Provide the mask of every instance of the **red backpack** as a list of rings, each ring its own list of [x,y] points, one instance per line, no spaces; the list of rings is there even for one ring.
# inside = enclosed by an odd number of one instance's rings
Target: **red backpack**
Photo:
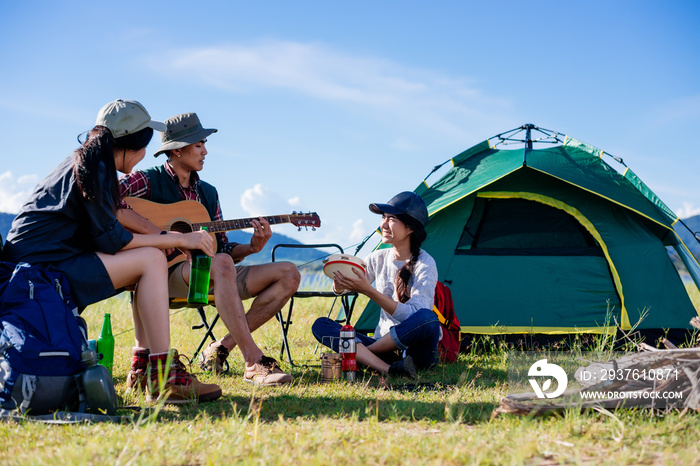
[[[442,337],[438,344],[439,357],[441,362],[452,362],[456,361],[460,351],[461,335],[461,327],[459,321],[455,312],[451,293],[450,289],[441,282],[439,280],[436,285],[433,310],[437,315],[442,327]]]

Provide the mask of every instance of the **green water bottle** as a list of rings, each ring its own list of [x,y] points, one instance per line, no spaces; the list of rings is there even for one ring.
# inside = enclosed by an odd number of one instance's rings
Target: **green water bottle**
[[[192,257],[188,295],[187,299],[188,303],[208,305],[210,276],[211,258],[200,250],[192,250]],[[201,227],[202,230],[207,231],[207,227]]]
[[[97,352],[101,354],[102,356],[98,363],[103,366],[109,371],[110,375],[112,374],[115,342],[112,332],[110,313],[105,313],[100,334],[96,341],[97,343]]]
[[[116,412],[118,405],[118,401],[112,377],[106,367],[98,365],[96,350],[88,348],[81,353],[81,361],[86,368],[81,376],[81,380],[87,404],[88,411],[97,414],[106,413],[111,416]]]

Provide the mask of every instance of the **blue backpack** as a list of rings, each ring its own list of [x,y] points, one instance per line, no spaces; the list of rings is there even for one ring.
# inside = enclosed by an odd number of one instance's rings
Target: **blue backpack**
[[[70,296],[69,284],[63,274],[23,263],[15,264],[0,261],[0,402],[3,409],[11,410],[18,408],[23,413],[42,414],[64,409],[73,410],[79,407],[81,400],[80,374],[85,370],[80,354],[87,348],[87,325],[79,315],[77,309]]]

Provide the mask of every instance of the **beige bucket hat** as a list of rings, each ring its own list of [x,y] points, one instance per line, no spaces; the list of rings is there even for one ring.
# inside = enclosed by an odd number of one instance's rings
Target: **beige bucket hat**
[[[154,155],[154,158],[167,151],[184,147],[202,140],[208,136],[218,131],[217,129],[204,129],[196,113],[184,113],[164,120],[167,128],[161,135],[161,139],[162,145]]]
[[[161,132],[166,130],[166,126],[164,123],[152,120],[149,114],[143,105],[136,101],[132,100],[119,99],[104,105],[99,112],[95,124],[97,126],[105,126],[111,131],[112,135],[115,139],[137,132],[148,127]]]

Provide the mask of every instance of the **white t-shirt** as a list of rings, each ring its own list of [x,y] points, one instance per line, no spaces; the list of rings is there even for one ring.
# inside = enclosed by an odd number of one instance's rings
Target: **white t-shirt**
[[[394,248],[388,248],[375,251],[366,258],[368,280],[373,283],[376,290],[398,302],[395,312],[392,316],[381,308],[379,322],[375,330],[374,338],[378,339],[389,333],[389,329],[403,321],[418,310],[423,309],[432,309],[434,301],[434,296],[437,279],[437,269],[435,261],[428,253],[421,249],[411,277],[409,281],[410,293],[410,299],[405,303],[400,303],[398,297],[395,284],[398,272],[407,261],[394,260]]]

